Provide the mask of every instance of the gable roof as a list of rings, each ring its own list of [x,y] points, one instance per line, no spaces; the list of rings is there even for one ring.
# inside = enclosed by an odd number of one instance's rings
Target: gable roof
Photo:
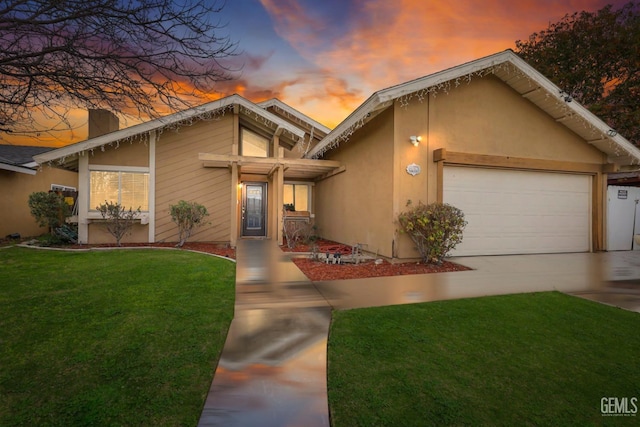
[[[53,150],[55,148],[49,147],[30,146],[14,145],[0,145],[0,169],[35,175],[37,171],[34,169],[37,165],[33,158],[33,156]]]
[[[149,132],[174,129],[191,124],[197,121],[217,118],[222,116],[229,110],[237,110],[240,114],[264,127],[280,134],[280,139],[294,146],[299,140],[304,138],[304,131],[272,113],[236,94],[230,96],[189,109],[113,132],[94,138],[60,148],[34,157],[35,161],[40,164],[45,163],[56,164],[65,168],[77,170],[78,156],[82,154],[109,145],[138,138],[145,140]]]
[[[310,128],[314,128],[321,131],[325,134],[329,133],[331,129],[313,119],[276,98],[272,98],[272,99],[258,103],[257,105],[266,109],[275,108],[280,110],[290,117],[294,119],[299,123],[306,124]]]
[[[414,80],[376,92],[362,104],[306,155],[311,158],[321,157],[324,153],[347,141],[353,133],[396,101],[406,104],[412,99],[422,100],[432,93],[449,91],[476,78],[491,74],[499,78],[521,95],[536,105],[560,123],[609,156],[610,161],[620,164],[640,164],[640,150],[579,103],[566,98],[566,93],[523,60],[511,50],[501,52]]]

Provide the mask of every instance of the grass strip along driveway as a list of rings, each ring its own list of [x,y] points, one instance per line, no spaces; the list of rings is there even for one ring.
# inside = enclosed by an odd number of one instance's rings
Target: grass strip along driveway
[[[580,425],[639,425],[640,413],[623,416],[602,416],[601,407],[602,398],[627,398],[627,412],[634,412],[629,400],[634,396],[640,409],[640,315],[558,293],[539,293],[361,309],[334,312],[328,351],[328,391],[333,426],[514,425]]]
[[[164,250],[132,250],[68,252],[7,248],[0,251],[0,425],[196,425],[233,315],[235,263],[218,258],[184,251]]]

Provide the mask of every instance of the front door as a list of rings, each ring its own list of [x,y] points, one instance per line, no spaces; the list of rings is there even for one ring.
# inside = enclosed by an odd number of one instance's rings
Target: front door
[[[266,236],[266,214],[267,198],[266,183],[244,183],[243,187],[242,202],[242,236],[258,236],[262,237]]]

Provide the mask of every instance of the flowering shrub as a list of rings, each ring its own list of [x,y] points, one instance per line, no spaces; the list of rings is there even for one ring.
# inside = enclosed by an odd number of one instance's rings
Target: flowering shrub
[[[197,203],[181,200],[175,205],[170,205],[170,214],[173,221],[178,225],[179,231],[179,243],[175,246],[182,247],[189,237],[194,229],[205,224],[204,220],[209,214],[205,206]]]
[[[403,232],[409,235],[420,254],[423,262],[428,263],[441,264],[445,256],[462,241],[462,233],[467,223],[461,210],[448,204],[436,203],[425,205],[421,202],[416,206],[411,206],[411,200],[406,203],[409,210],[398,215],[398,222]]]

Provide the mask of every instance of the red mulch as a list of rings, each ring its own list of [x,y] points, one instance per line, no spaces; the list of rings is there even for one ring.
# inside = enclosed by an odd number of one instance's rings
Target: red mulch
[[[353,251],[351,246],[324,239],[318,239],[315,243],[318,247],[318,253],[324,253],[329,252],[333,254],[339,252],[342,254],[349,254]],[[287,247],[286,240],[284,245],[280,246],[283,251],[288,252],[311,252],[312,250],[311,245],[302,244],[298,244],[292,248]]]
[[[225,244],[204,243],[198,242],[186,242],[182,248],[183,249],[213,254],[233,259],[235,259],[235,248],[232,248]],[[121,247],[152,247],[175,248],[175,243],[123,243]],[[117,248],[116,244],[102,244],[80,245],[75,245],[64,246],[65,248],[74,249],[101,248]]]
[[[356,265],[350,264],[327,264],[321,261],[313,260],[306,258],[293,258],[293,261],[310,280],[315,281],[340,280],[403,275],[416,274],[424,274],[470,270],[470,268],[457,264],[445,260],[441,265],[434,265],[412,262],[392,264],[385,260],[380,264],[376,265],[374,261],[370,261]]]
[[[412,262],[400,263],[390,263],[384,259],[381,264],[376,265],[374,260],[356,265],[350,264],[327,264],[323,262],[300,257],[292,260],[304,274],[312,281],[342,280],[351,279],[417,274],[424,274],[470,270],[470,268],[444,260],[441,265],[435,265]],[[338,252],[344,255],[351,254],[352,250],[351,246],[328,240],[321,239],[316,242],[320,255],[329,252],[333,254]],[[311,252],[311,245],[298,244],[293,248],[288,248],[286,244],[280,247],[284,252]]]

